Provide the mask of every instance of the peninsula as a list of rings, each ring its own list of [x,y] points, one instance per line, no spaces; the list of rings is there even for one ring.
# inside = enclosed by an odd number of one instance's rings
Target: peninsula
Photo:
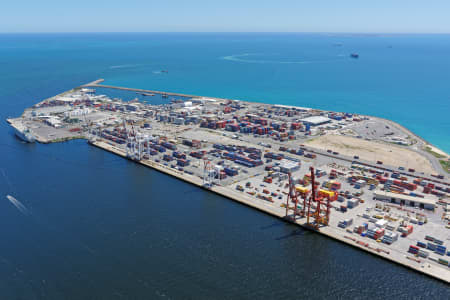
[[[100,79],[93,82],[44,100],[25,110],[21,117],[7,119],[20,138],[32,142],[49,143],[81,138],[86,140],[92,145],[180,179],[266,213],[443,281],[450,284],[450,243],[448,239],[450,230],[450,202],[449,155],[398,124],[389,120],[346,112],[336,112],[300,107],[249,102],[238,100],[103,85]],[[108,95],[107,90],[129,91],[129,99],[120,99]]]

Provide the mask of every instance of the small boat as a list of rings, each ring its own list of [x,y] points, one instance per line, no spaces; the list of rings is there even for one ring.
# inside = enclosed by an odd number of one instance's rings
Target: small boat
[[[168,73],[168,70],[161,70],[161,73]]]
[[[353,53],[349,55],[351,56],[349,57],[354,58],[359,58],[359,54],[355,53]]]

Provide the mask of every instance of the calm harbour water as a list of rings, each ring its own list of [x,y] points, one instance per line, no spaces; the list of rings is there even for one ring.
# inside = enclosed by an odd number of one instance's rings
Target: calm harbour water
[[[135,299],[164,298],[178,299],[251,298],[408,298],[448,299],[450,294],[448,285],[283,222],[100,150],[79,141],[48,145],[27,145],[16,139],[6,123],[2,121],[0,149],[0,299]],[[393,119],[445,150],[450,151],[449,131],[450,91],[446,76],[449,69],[450,36],[369,36],[274,34],[57,34],[51,35],[0,35],[0,117],[17,116],[26,108],[40,100],[98,78],[105,78],[107,84],[330,109],[364,113]],[[23,214],[5,198],[9,194],[18,199],[28,210]],[[347,55],[357,51],[362,57],[352,61]]]

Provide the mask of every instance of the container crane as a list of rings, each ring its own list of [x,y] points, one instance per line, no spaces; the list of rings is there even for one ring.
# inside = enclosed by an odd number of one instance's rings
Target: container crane
[[[85,125],[88,131],[87,140],[88,138],[88,143],[90,143],[94,141],[93,135],[95,134],[93,133],[91,128],[92,124],[92,122],[88,122],[87,118],[85,113],[83,113],[84,121],[85,121]]]
[[[298,191],[295,185],[296,181],[293,177],[291,173],[288,173],[289,181],[289,192],[287,197],[286,208],[286,217],[290,218],[290,219],[295,222],[297,215],[299,215],[303,218],[306,214],[305,209],[306,209],[307,203],[308,191],[304,191],[302,192]],[[291,209],[289,206],[289,202],[293,202],[295,206],[294,207],[293,209],[294,213],[292,217],[288,217],[290,208]],[[303,199],[302,211],[298,211],[299,198]]]
[[[329,225],[331,202],[337,199],[337,194],[324,196],[325,195],[317,195],[315,178],[314,167],[310,167],[311,187],[311,192],[310,196],[307,189],[300,191],[295,187],[295,180],[289,172],[289,192],[287,196],[286,209],[286,217],[291,221],[295,222],[298,215],[302,218],[306,216],[306,225],[315,230],[319,230],[319,226],[322,225],[326,226]],[[300,198],[303,199],[303,205],[300,211],[298,209]],[[289,207],[290,202],[294,202],[294,207]],[[289,215],[289,210],[293,210],[293,216]],[[313,218],[313,222],[310,221],[311,217]]]
[[[311,214],[314,218],[314,222],[312,225],[309,221],[309,213],[308,216],[307,225],[317,230],[319,230],[320,225],[328,226],[330,218],[330,214],[331,202],[337,199],[337,194],[334,192],[334,196],[326,195],[327,196],[321,195],[317,195],[316,193],[314,169],[313,167],[310,167],[311,173],[312,193],[311,197],[316,206],[315,211]]]
[[[213,168],[212,169],[211,161],[205,156],[203,159],[204,164],[203,181],[203,186],[208,188],[212,187],[213,181],[214,183],[215,172]]]

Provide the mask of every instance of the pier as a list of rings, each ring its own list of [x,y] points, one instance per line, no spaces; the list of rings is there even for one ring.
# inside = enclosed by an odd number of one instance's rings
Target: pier
[[[119,90],[130,91],[146,94],[157,94],[170,96],[185,97],[189,98],[200,97],[202,96],[200,96],[185,94],[171,92],[167,92],[151,90],[133,88],[123,87],[114,86],[101,84],[102,81],[103,83],[103,79],[99,79],[97,80],[87,84],[83,85],[83,87],[95,87],[106,88],[115,89]]]
[[[261,203],[257,203],[245,195],[220,186],[214,186],[207,188],[202,185],[202,180],[194,176],[176,171],[161,164],[149,161],[133,161],[135,162],[196,186],[257,210],[308,230],[311,230],[317,233],[345,244],[367,252],[371,254],[388,260],[402,266],[427,275],[439,280],[450,283],[450,270],[447,270],[429,265],[426,267],[417,263],[418,262],[407,258],[412,256],[410,256],[395,252],[388,248],[381,246],[377,243],[358,243],[357,238],[351,236],[334,230],[330,227],[323,227],[318,230],[314,230],[306,224],[306,219],[301,219],[294,221],[285,217],[285,209],[278,208]],[[124,158],[127,158],[126,154],[119,148],[104,142],[93,142],[90,144]]]

